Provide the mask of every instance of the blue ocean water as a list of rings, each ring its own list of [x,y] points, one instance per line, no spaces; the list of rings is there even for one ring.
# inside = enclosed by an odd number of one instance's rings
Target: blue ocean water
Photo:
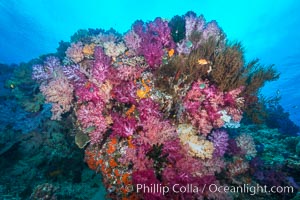
[[[92,28],[99,28],[108,29],[112,27],[121,33],[127,31],[135,20],[140,19],[145,21],[152,20],[158,16],[168,19],[177,14],[181,15],[191,10],[199,14],[203,14],[207,20],[216,20],[223,29],[230,40],[241,41],[245,48],[247,59],[260,58],[261,62],[267,65],[274,64],[281,74],[279,81],[270,83],[264,88],[263,93],[268,96],[275,95],[278,90],[282,97],[281,103],[286,110],[290,112],[292,121],[300,125],[300,99],[299,90],[300,66],[300,17],[298,13],[300,7],[300,3],[294,0],[280,1],[262,1],[258,0],[241,2],[237,0],[223,1],[219,0],[213,1],[198,1],[188,0],[183,2],[174,0],[139,2],[141,1],[102,1],[94,0],[87,2],[79,0],[75,2],[70,0],[63,1],[55,0],[48,2],[36,0],[29,1],[25,0],[14,1],[10,0],[0,1],[0,42],[1,46],[0,53],[0,63],[17,63],[29,60],[43,54],[54,52],[61,40],[68,41],[71,35],[79,29]]]
[[[295,0],[270,0],[262,1],[258,0],[248,1],[230,0],[226,1],[218,0],[213,1],[205,0],[196,1],[190,0],[183,1],[171,0],[160,1],[156,0],[145,2],[134,0],[128,1],[114,0],[110,1],[56,0],[49,1],[33,0],[1,0],[0,6],[0,146],[0,199],[43,199],[50,196],[54,199],[104,199],[107,192],[113,195],[116,188],[106,183],[102,185],[100,172],[104,170],[94,166],[92,162],[104,160],[106,168],[113,165],[107,153],[115,148],[124,154],[124,142],[113,148],[109,146],[113,142],[106,138],[97,147],[107,154],[102,157],[92,151],[98,148],[88,145],[87,138],[82,147],[79,143],[83,132],[89,133],[97,129],[93,126],[78,129],[79,120],[75,116],[80,106],[76,106],[62,116],[63,120],[59,121],[50,120],[50,104],[44,104],[45,97],[40,94],[41,87],[31,78],[32,66],[42,60],[31,60],[43,55],[56,52],[60,41],[70,41],[70,36],[80,29],[99,28],[107,30],[113,28],[121,34],[126,33],[136,20],[150,21],[158,17],[169,20],[176,15],[183,15],[189,11],[204,15],[207,21],[215,20],[225,33],[229,41],[238,41],[242,43],[247,61],[259,58],[261,64],[268,66],[274,64],[274,68],[281,74],[279,79],[268,83],[260,90],[265,99],[280,97],[279,104],[269,109],[270,115],[266,124],[254,125],[245,123],[237,130],[228,128],[229,146],[223,159],[211,162],[223,169],[220,176],[227,182],[231,177],[227,174],[232,164],[243,164],[252,169],[237,176],[239,181],[247,183],[250,175],[258,183],[268,185],[276,184],[293,186],[296,192],[299,191],[299,183],[300,137],[296,125],[300,126],[300,14],[300,2]],[[233,154],[242,150],[234,140],[242,140],[244,132],[252,137],[245,144],[252,144],[256,157],[247,155]],[[152,155],[163,150],[153,144],[153,149],[145,155],[153,159],[165,159]],[[273,199],[289,199],[297,195],[280,195]],[[234,178],[230,184],[238,184]],[[90,87],[90,83],[86,82],[85,87]],[[97,157],[94,161],[89,155]],[[128,109],[126,104],[121,110]],[[33,63],[20,64],[29,61]],[[39,57],[44,61],[45,57]],[[28,180],[32,181],[29,185]]]

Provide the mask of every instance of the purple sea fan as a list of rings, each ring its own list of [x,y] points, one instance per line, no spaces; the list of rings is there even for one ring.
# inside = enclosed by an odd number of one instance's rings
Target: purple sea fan
[[[225,154],[226,151],[228,146],[228,142],[229,138],[227,132],[223,130],[216,130],[212,132],[211,136],[209,136],[209,139],[213,142],[214,148],[214,156],[221,157]]]
[[[92,74],[93,78],[99,82],[99,83],[103,83],[107,77],[109,73],[109,71],[111,60],[108,56],[105,55],[104,50],[100,47],[95,47],[94,56],[95,59],[92,70]]]
[[[137,123],[135,119],[136,118],[127,118],[120,116],[117,114],[113,114],[113,122],[114,122],[112,127],[113,133],[114,135],[118,135],[122,137],[127,137],[133,135],[136,129],[136,125]]]

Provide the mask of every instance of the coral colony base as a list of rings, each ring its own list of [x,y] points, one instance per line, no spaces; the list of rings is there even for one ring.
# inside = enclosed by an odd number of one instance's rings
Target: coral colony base
[[[215,21],[206,22],[203,16],[197,16],[192,11],[182,16],[175,16],[169,21],[158,18],[150,22],[136,21],[128,32],[122,35],[112,30],[106,31],[99,29],[80,30],[72,38],[72,44],[62,43],[58,53],[45,57],[43,61],[33,66],[32,78],[40,84],[39,88],[45,98],[45,102],[51,104],[52,120],[63,120],[72,115],[73,126],[76,130],[75,143],[85,151],[85,161],[91,169],[102,175],[108,198],[115,199],[226,199],[241,197],[246,194],[222,191],[214,192],[209,186],[217,187],[267,185],[268,188],[272,186],[290,185],[284,175],[280,176],[274,171],[265,167],[257,156],[257,147],[251,134],[239,131],[245,126],[241,122],[243,117],[247,122],[257,123],[261,121],[262,115],[258,97],[259,90],[265,82],[277,79],[278,75],[273,68],[259,65],[257,59],[246,64],[240,43],[230,43]],[[280,199],[292,194],[272,194]],[[259,172],[261,176],[255,180],[254,175]]]

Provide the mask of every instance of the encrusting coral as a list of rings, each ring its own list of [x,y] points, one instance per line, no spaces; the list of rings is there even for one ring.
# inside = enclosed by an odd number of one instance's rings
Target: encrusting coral
[[[172,187],[174,183],[184,186],[190,182],[200,187],[206,184],[223,184],[218,175],[222,172],[231,178],[248,170],[248,163],[256,154],[254,143],[250,136],[242,135],[237,138],[230,138],[224,128],[238,128],[245,111],[250,112],[249,104],[255,103],[259,88],[267,81],[276,79],[277,75],[272,67],[262,68],[256,61],[245,64],[243,50],[239,43],[230,44],[222,30],[215,21],[206,22],[203,16],[197,17],[195,13],[189,11],[186,15],[176,16],[169,21],[158,18],[150,22],[136,21],[128,32],[123,36],[112,30],[108,31],[98,30],[81,31],[75,34],[63,60],[63,67],[57,59],[49,58],[43,65],[33,66],[33,76],[40,84],[47,101],[64,111],[53,110],[53,119],[58,119],[68,111],[76,113],[76,125],[81,134],[86,134],[83,141],[80,147],[85,147],[85,160],[91,169],[101,173],[110,198],[115,199],[181,199],[180,194],[172,192],[165,194],[136,193],[135,187],[126,190],[126,185],[141,183],[148,185],[157,183]],[[186,199],[207,198],[214,195],[208,191],[202,193],[187,193]],[[57,92],[51,96],[49,92],[51,87]],[[228,171],[223,169],[228,165]]]

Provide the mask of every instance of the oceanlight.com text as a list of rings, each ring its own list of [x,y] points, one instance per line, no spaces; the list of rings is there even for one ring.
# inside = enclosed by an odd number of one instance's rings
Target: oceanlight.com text
[[[138,184],[137,183],[136,188],[137,193],[161,193],[159,194],[165,195],[170,192],[179,193],[203,193],[208,191],[212,193],[247,193],[251,195],[255,195],[261,193],[293,193],[295,189],[291,186],[276,186],[268,187],[265,185],[253,185],[245,184],[238,186],[222,186],[214,184],[205,184],[201,187],[192,184],[188,184],[184,186],[183,186],[179,184],[175,184],[172,186],[168,186],[160,184],[152,184],[148,185],[144,184]]]

